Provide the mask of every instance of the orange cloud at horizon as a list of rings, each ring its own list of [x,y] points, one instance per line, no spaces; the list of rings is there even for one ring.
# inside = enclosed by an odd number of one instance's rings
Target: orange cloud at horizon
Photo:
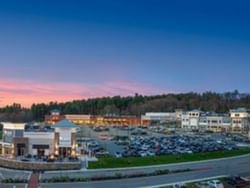
[[[110,96],[119,95],[123,96],[132,95],[136,93],[145,94],[155,94],[161,91],[151,86],[133,82],[123,81],[107,82],[100,84],[92,84],[94,85],[87,84],[65,83],[46,83],[27,81],[20,81],[14,80],[2,79],[0,82],[0,106],[4,106],[9,105],[14,103],[19,103],[25,107],[30,107],[34,103],[47,103],[53,101],[62,102],[74,100],[105,96]]]

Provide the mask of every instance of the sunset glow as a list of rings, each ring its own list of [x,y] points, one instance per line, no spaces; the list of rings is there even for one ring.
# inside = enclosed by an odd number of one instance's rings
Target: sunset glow
[[[54,83],[43,83],[26,81],[6,80],[1,79],[0,82],[0,94],[1,98],[0,103],[1,106],[12,104],[13,102],[22,104],[22,106],[29,107],[34,103],[47,103],[51,101],[56,102],[54,101],[61,102],[70,101],[80,99],[84,99],[96,97],[106,96],[123,95],[121,96],[133,95],[139,92],[143,94],[155,94],[160,91],[160,90],[147,85],[123,81],[108,82],[101,84],[90,85],[86,84]]]
[[[243,93],[248,93],[250,89],[248,82],[250,73],[250,32],[248,4],[223,1],[213,3],[209,1],[202,3],[184,1],[180,2],[159,0],[143,1],[92,1],[43,1],[39,2],[28,0],[24,1],[0,1],[0,107],[16,102],[26,106],[36,103],[55,101],[63,101],[104,96],[144,94],[145,95],[173,92],[178,93],[211,91],[220,93],[237,89]]]

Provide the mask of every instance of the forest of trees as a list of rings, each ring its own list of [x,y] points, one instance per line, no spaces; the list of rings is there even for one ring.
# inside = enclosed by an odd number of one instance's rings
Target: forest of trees
[[[224,93],[223,94],[211,92],[199,93],[163,94],[165,95],[145,96],[137,94],[133,96],[123,97],[119,96],[96,98],[84,100],[77,100],[70,102],[60,103],[54,102],[38,104],[33,104],[30,109],[23,108],[18,104],[14,104],[0,109],[0,121],[7,121],[7,120],[16,122],[21,121],[44,121],[44,116],[54,109],[58,109],[65,114],[86,114],[103,115],[107,114],[118,115],[134,115],[139,116],[147,112],[162,112],[173,111],[176,109],[190,110],[195,109],[199,109],[205,111],[224,112],[228,112],[229,109],[240,107],[245,107],[250,109],[250,95],[246,94],[241,94],[237,91]]]
[[[24,108],[22,108],[20,104],[13,103],[15,104],[1,108],[0,109],[0,121],[3,122],[9,122],[7,121],[14,122],[29,122],[34,120],[33,115],[30,109]]]

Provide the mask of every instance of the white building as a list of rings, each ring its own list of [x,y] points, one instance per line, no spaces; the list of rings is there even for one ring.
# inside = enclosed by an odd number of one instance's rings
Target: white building
[[[231,120],[229,116],[225,114],[221,114],[210,113],[206,114],[202,114],[200,117],[199,122],[199,129],[202,131],[222,132],[227,132],[230,130],[231,124]]]
[[[174,112],[147,112],[143,117],[143,119],[153,121],[165,122],[167,121],[174,120],[172,121],[176,120],[176,113]]]
[[[244,108],[236,108],[238,109],[234,109],[230,110],[230,116],[232,120],[232,131],[235,132],[245,132],[249,130],[249,115],[246,109]]]
[[[63,120],[61,121],[52,127],[55,129],[55,143],[54,141],[55,147],[55,155],[64,156],[75,156],[76,154],[77,145],[76,140],[76,134],[78,130],[78,127],[69,121],[67,120]]]
[[[250,118],[249,114],[245,108],[237,108],[239,109],[234,109],[230,110],[230,115],[224,114],[208,113],[204,113],[198,110],[195,110],[183,113],[182,116],[181,127],[185,130],[196,130],[205,131],[222,132],[226,132],[230,131],[235,132],[242,132],[247,133],[250,129]]]
[[[24,133],[24,137],[28,138],[28,152],[30,155],[45,156],[53,155],[54,153],[54,132],[44,132],[38,131],[40,132],[29,131],[25,131]]]
[[[178,110],[175,112],[148,112],[140,118],[143,120],[141,121],[145,120],[153,122],[161,123],[164,122],[170,122],[179,121],[181,120],[182,110]]]
[[[14,150],[15,146],[15,144],[17,141],[19,139],[23,137],[23,135],[25,124],[23,123],[12,123],[4,122],[3,125],[3,132],[2,141],[0,144],[0,154],[2,154],[7,157],[12,157],[15,152],[19,152]],[[21,152],[23,151],[18,151]]]
[[[187,130],[198,130],[199,128],[199,120],[201,113],[201,111],[199,110],[193,110],[182,114],[182,120],[181,125],[182,129]]]
[[[69,121],[67,120],[62,120],[56,124],[51,127],[49,126],[37,126],[33,125],[29,126],[25,126],[25,124],[3,123],[3,140],[0,144],[0,155],[7,157],[16,157],[28,155],[36,156],[40,158],[47,156],[64,157],[74,157],[78,154],[76,152],[77,150],[76,135],[78,127]]]
[[[181,121],[182,119],[183,110],[181,109],[176,109],[175,111],[176,119],[177,121]]]

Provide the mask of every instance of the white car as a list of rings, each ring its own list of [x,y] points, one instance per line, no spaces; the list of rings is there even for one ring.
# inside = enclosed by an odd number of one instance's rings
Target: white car
[[[147,153],[145,152],[141,152],[138,154],[142,157],[146,157],[147,155]]]
[[[115,157],[117,158],[121,158],[122,156],[123,155],[119,152],[115,152]]]
[[[173,188],[187,188],[186,184],[184,183],[177,183],[173,185]]]
[[[147,154],[147,156],[155,156],[155,153],[151,151],[148,151]]]
[[[212,180],[208,182],[208,184],[210,187],[211,188],[224,188],[224,186],[220,180]]]

